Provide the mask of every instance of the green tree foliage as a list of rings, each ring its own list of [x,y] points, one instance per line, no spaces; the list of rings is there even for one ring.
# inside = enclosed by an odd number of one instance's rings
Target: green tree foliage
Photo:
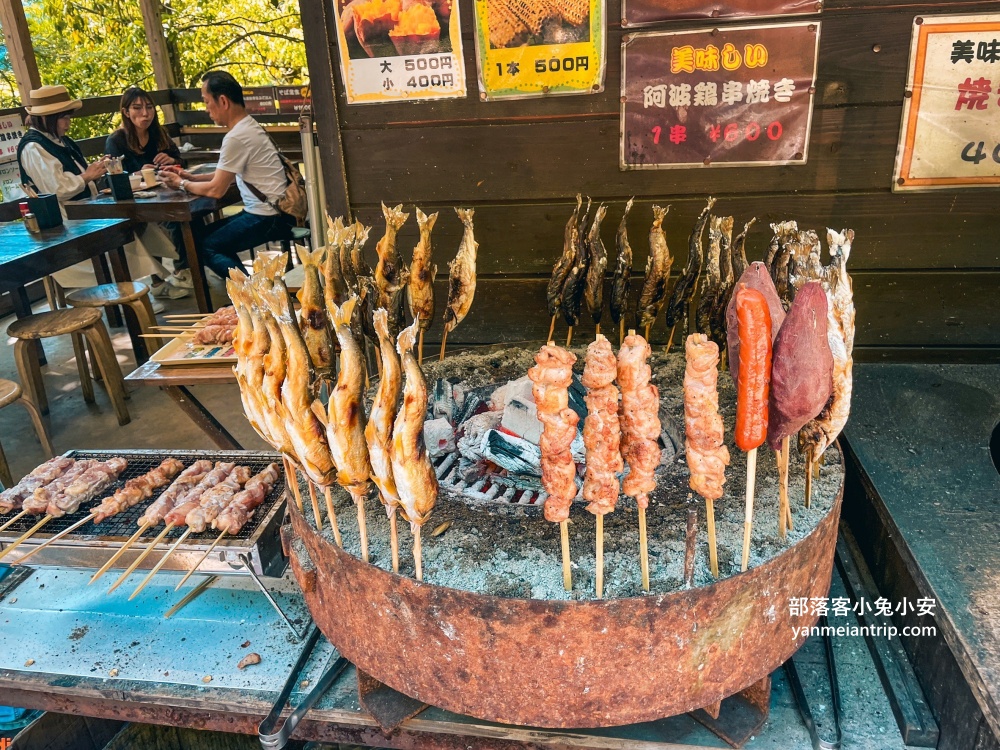
[[[225,0],[166,0],[161,6],[165,34],[172,59],[175,79],[179,87],[198,87],[201,74],[212,69],[227,69],[246,85],[297,84],[308,78],[297,0],[241,0],[238,4]],[[43,82],[65,84],[73,95],[80,97],[119,95],[129,84],[156,89],[138,0],[25,0],[24,7]],[[111,132],[114,115],[76,119],[71,132],[76,138]],[[18,97],[5,56],[0,56],[0,107],[16,106]]]

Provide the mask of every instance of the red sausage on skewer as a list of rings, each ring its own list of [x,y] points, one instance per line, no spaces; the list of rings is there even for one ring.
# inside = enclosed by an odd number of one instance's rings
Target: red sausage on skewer
[[[771,319],[766,298],[760,291],[744,287],[737,290],[736,303],[740,351],[737,384],[738,393],[735,438],[736,445],[741,450],[747,452],[760,446],[767,439],[768,409],[772,351]]]

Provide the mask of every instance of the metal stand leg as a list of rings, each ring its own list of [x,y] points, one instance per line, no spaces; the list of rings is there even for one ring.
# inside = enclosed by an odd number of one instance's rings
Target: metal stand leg
[[[253,568],[251,561],[246,553],[239,553],[238,558],[242,563],[248,573],[269,602],[295,636],[296,640],[302,641],[305,636],[305,631],[299,632],[291,621],[257,575]],[[308,628],[312,623],[311,617],[305,627]],[[230,563],[230,567],[236,567]]]

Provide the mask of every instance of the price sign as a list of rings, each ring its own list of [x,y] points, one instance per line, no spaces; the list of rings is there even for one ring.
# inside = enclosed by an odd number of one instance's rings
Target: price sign
[[[913,27],[907,88],[894,173],[893,191],[946,189],[1000,185],[1000,131],[996,126],[1000,106],[1000,16],[968,15],[964,16],[926,16],[916,19]]]
[[[275,92],[278,105],[278,112],[281,114],[299,114],[311,107],[311,94],[309,85],[289,87],[275,87]]]
[[[566,0],[560,3],[535,3],[528,0],[476,0],[476,42],[481,100],[509,99],[551,95],[596,93],[603,90],[606,50],[605,0]]]
[[[623,26],[635,26],[676,19],[719,18],[758,18],[815,13],[822,11],[823,0],[622,0]]]
[[[248,114],[255,115],[270,115],[277,114],[277,110],[275,104],[275,94],[274,87],[245,87],[243,90],[244,102]]]
[[[465,97],[466,89],[458,1],[454,0],[433,0],[411,4],[404,8],[400,0],[332,0],[336,11],[341,67],[349,104],[390,102]]]
[[[0,163],[9,161],[16,160],[19,141],[23,137],[25,130],[20,115],[14,114],[0,116]]]
[[[0,164],[0,195],[4,202],[22,199],[27,197],[21,188],[21,182],[19,166],[16,161]]]
[[[819,23],[794,23],[628,34],[623,41],[620,165],[623,170],[726,166],[750,166],[804,164],[807,159],[820,29]]]

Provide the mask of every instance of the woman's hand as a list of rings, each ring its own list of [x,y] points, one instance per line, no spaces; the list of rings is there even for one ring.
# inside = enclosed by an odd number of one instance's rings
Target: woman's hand
[[[107,163],[102,160],[97,160],[89,165],[80,176],[87,182],[92,182],[97,180],[107,172]]]
[[[176,160],[167,154],[162,152],[155,154],[153,161],[155,165],[159,167],[163,167],[176,164]]]

